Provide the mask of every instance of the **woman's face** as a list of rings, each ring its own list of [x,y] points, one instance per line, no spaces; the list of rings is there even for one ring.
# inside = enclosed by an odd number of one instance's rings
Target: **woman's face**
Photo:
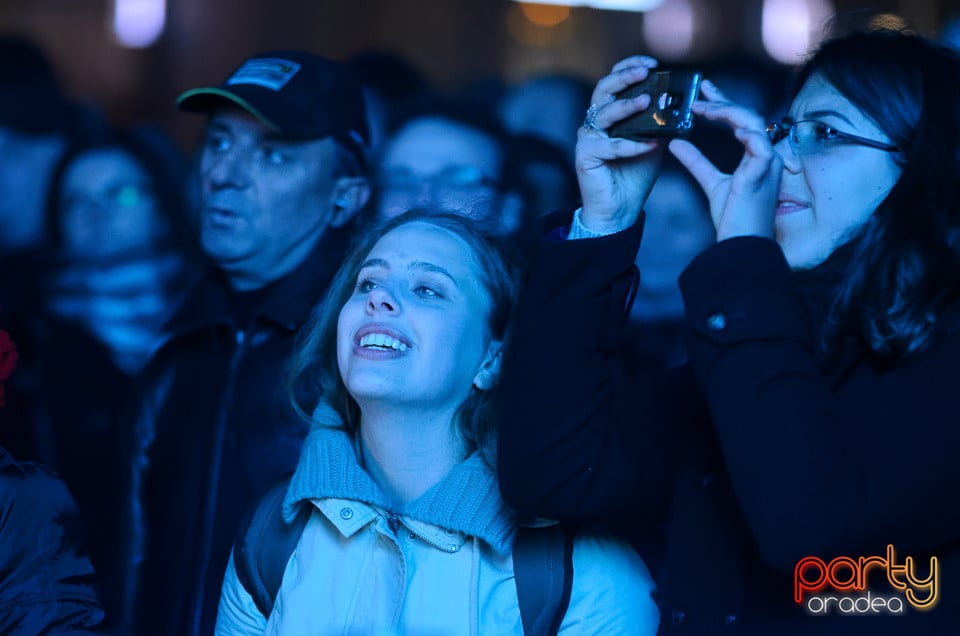
[[[863,224],[889,192],[902,172],[894,161],[894,153],[858,144],[839,142],[826,144],[820,152],[797,157],[786,138],[775,145],[784,162],[784,166],[776,219],[776,237],[791,268],[810,268],[822,262]],[[813,120],[825,123],[835,130],[890,144],[890,138],[820,74],[813,74],[805,83],[791,105],[788,116],[792,121]]]
[[[133,157],[121,149],[103,149],[86,153],[73,160],[64,173],[60,202],[62,235],[65,250],[75,257],[97,259],[147,249],[165,230],[159,215],[148,175]]]
[[[362,409],[377,404],[388,406],[408,406],[435,411],[456,409],[467,398],[474,383],[485,389],[486,369],[495,368],[499,343],[489,340],[487,325],[491,301],[481,281],[479,267],[468,244],[452,232],[425,222],[412,222],[393,229],[378,241],[362,264],[353,294],[340,310],[337,337],[338,366],[346,388]]]

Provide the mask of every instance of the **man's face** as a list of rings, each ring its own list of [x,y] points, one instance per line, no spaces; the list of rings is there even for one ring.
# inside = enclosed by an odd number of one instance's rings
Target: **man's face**
[[[380,196],[378,209],[380,218],[389,218],[416,207],[436,207],[483,219],[499,213],[500,151],[495,140],[480,131],[441,118],[427,117],[408,123],[387,143],[380,166]]]
[[[241,290],[257,289],[289,273],[301,263],[330,224],[334,212],[336,155],[334,142],[330,139],[303,141],[288,141],[280,139],[268,128],[252,116],[237,110],[223,110],[213,114],[207,127],[200,160],[201,205],[199,220],[201,244],[206,252],[224,271],[235,288]]]

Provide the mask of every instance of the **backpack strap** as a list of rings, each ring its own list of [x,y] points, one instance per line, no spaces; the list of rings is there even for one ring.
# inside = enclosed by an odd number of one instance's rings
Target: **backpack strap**
[[[573,550],[573,535],[561,524],[539,527],[521,526],[516,535],[512,551],[515,579],[524,636],[552,636],[557,634],[569,604],[572,586],[573,572],[572,554]]]
[[[246,523],[242,525],[235,546],[234,563],[239,581],[251,596],[264,617],[269,617],[282,581],[286,565],[298,542],[309,517],[309,507],[302,506],[292,524],[286,524],[282,514],[282,503],[289,484],[289,478],[272,487],[261,499]]]

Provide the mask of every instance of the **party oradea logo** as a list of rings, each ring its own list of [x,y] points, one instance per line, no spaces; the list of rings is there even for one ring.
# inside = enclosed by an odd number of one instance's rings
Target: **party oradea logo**
[[[833,615],[862,616],[902,615],[912,611],[928,611],[936,606],[940,597],[939,559],[931,556],[929,563],[919,562],[909,555],[899,562],[893,545],[888,545],[885,556],[836,557],[828,562],[816,556],[803,557],[794,568],[794,601],[813,616]]]

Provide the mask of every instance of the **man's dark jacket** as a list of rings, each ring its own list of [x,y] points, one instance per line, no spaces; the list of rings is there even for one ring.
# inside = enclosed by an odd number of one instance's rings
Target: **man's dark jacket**
[[[960,468],[960,329],[948,318],[933,347],[891,368],[876,364],[851,337],[828,349],[838,355],[823,356],[819,336],[831,297],[851,256],[849,244],[837,250],[825,263],[804,273],[791,272],[779,247],[769,239],[742,237],[722,242],[698,256],[680,279],[688,316],[690,364],[673,376],[657,372],[631,381],[620,370],[620,342],[641,226],[597,240],[543,241],[537,245],[501,381],[498,458],[504,499],[523,512],[579,523],[608,525],[631,535],[662,529],[666,546],[654,561],[663,634],[944,634],[960,625],[960,601],[951,591],[960,581]],[[927,613],[907,607],[903,616],[818,616],[793,601],[794,568],[803,557],[886,557],[886,545],[894,544],[899,566],[907,556],[915,557],[918,576],[929,575],[931,556],[940,559],[940,602]],[[904,594],[887,586],[882,571],[874,570],[867,578],[872,597]],[[850,577],[841,567],[836,578]]]
[[[135,453],[131,563],[135,568],[142,554],[135,600],[138,634],[212,634],[221,584],[235,534],[247,511],[265,490],[295,468],[308,425],[295,414],[286,397],[285,370],[298,331],[322,297],[342,259],[348,238],[344,231],[328,230],[312,253],[297,269],[260,292],[259,302],[240,319],[224,277],[215,271],[199,282],[170,323],[172,336],[148,364],[140,396],[135,434],[140,449]]]

